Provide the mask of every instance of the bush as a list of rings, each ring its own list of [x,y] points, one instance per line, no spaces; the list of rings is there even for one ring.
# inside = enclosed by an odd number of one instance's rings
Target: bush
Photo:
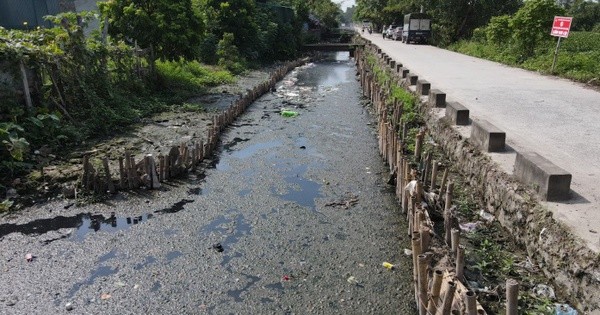
[[[234,35],[231,33],[224,33],[223,38],[219,41],[217,51],[218,65],[234,73],[239,74],[245,70],[245,63],[243,59],[240,55],[238,49],[234,43]]]
[[[547,35],[551,28],[554,16],[562,15],[565,11],[557,5],[554,0],[531,0],[525,2],[524,6],[518,11],[510,21],[509,25],[512,30],[515,47],[520,55],[520,59],[524,61],[528,58],[533,56],[536,48],[541,42],[550,41],[551,37]]]
[[[490,42],[497,45],[504,44],[510,42],[512,33],[511,26],[511,17],[507,15],[503,15],[499,16],[492,17],[489,23],[485,29],[486,39]]]
[[[169,87],[197,89],[227,83],[232,83],[234,79],[233,75],[228,70],[220,70],[213,67],[204,66],[196,61],[187,61],[181,60],[179,61],[161,61],[157,62],[157,69],[159,76],[163,81],[164,87]]]

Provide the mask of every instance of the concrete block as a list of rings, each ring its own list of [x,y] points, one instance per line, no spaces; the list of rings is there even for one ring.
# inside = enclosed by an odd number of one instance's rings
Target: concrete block
[[[445,116],[449,118],[452,123],[458,125],[469,125],[469,110],[461,104],[457,102],[447,102],[446,105]]]
[[[416,84],[418,80],[418,75],[412,73],[408,73],[406,77],[406,82],[410,85],[416,85]]]
[[[517,155],[514,168],[514,175],[519,179],[525,183],[533,186],[543,200],[556,201],[569,199],[570,195],[570,184],[572,179],[572,175],[563,169],[557,166],[545,158],[534,152],[517,152]]]
[[[437,89],[431,89],[429,92],[428,99],[429,105],[433,107],[442,108],[446,107],[446,94],[443,92]]]
[[[401,62],[400,64],[399,61],[396,65],[396,72],[400,73],[403,66]]]
[[[483,150],[487,152],[500,152],[505,150],[505,144],[506,134],[501,130],[487,121],[485,120],[474,120],[472,126],[470,139]]]
[[[424,80],[418,80],[416,84],[416,87],[417,95],[428,95],[430,90],[431,85],[428,81]]]
[[[401,74],[401,78],[406,78],[409,72],[409,69],[402,67],[401,68],[399,72]]]
[[[382,52],[380,48],[378,48],[377,51],[378,54],[382,54],[380,53]]]
[[[395,60],[391,60],[390,63],[390,67],[393,69],[395,69],[396,65],[396,61]]]

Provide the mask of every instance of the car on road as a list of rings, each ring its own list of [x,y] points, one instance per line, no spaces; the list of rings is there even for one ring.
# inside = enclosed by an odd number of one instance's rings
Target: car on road
[[[392,37],[393,30],[397,28],[399,26],[395,24],[390,24],[385,31],[384,38],[388,38],[391,39]]]
[[[400,40],[402,39],[402,35],[403,27],[397,27],[391,31],[391,39],[396,40]]]

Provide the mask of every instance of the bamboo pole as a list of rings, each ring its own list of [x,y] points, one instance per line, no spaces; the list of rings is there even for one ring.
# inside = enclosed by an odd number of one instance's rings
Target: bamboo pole
[[[435,269],[432,284],[429,301],[428,300],[427,314],[436,314],[438,305],[438,301],[440,297],[440,293],[442,282],[443,276],[443,272],[439,269]]]
[[[432,165],[433,163],[432,169],[430,185],[430,191],[432,192],[436,189],[437,173],[438,173],[439,163],[435,160],[433,160]]]
[[[444,170],[442,177],[442,180],[440,186],[440,190],[439,195],[441,196],[445,192],[447,179],[448,179],[449,168],[447,166]]]
[[[451,249],[453,254],[455,254],[457,253],[457,249],[459,245],[460,239],[460,230],[453,228],[451,230]]]
[[[423,196],[424,192],[423,182],[417,180],[416,184],[416,188],[415,190],[416,194],[416,198],[417,206],[420,207],[423,200]]]
[[[422,176],[422,180],[425,187],[428,183],[428,174],[430,170],[431,157],[431,153],[427,153],[426,157],[424,161],[423,171]]]
[[[464,315],[477,315],[477,302],[475,292],[469,290],[465,292],[464,298],[466,302],[466,314]]]
[[[128,187],[129,189],[133,189],[134,187],[132,186],[134,186],[132,182],[133,180],[131,170],[132,167],[131,162],[131,157],[129,151],[125,151],[125,170],[127,177]]]
[[[427,269],[429,265],[430,255],[424,254],[420,254],[418,257],[418,280],[419,294],[418,307],[420,315],[426,315],[427,301],[427,292],[428,284]]]
[[[424,135],[424,132],[423,131],[419,131],[419,133],[417,133],[415,145],[415,150],[414,154],[415,160],[417,163],[420,163],[421,159],[422,144]]]
[[[159,161],[159,171],[158,173],[160,183],[165,181],[165,157],[161,154],[160,153],[158,157]]]
[[[124,165],[124,157],[119,157],[119,183],[120,189],[125,189],[126,183],[126,177]]]
[[[443,301],[442,307],[438,309],[437,315],[445,315],[450,314],[450,311],[452,306],[454,295],[456,288],[456,283],[452,281],[449,281],[448,284],[447,288]]]
[[[517,303],[518,301],[518,289],[519,283],[514,279],[507,279],[506,284],[506,315],[517,315],[518,311]]]
[[[445,236],[445,240],[447,245],[451,246],[451,230],[452,226],[451,221],[451,215],[450,210],[452,202],[452,198],[453,184],[452,182],[449,182],[447,187],[446,194],[444,212],[444,218]]]
[[[89,157],[88,155],[84,155],[83,160],[83,167],[82,186],[87,190],[91,189],[90,188],[90,176],[89,161]]]
[[[22,77],[23,89],[25,97],[27,112],[29,113],[33,113],[34,111],[29,85],[27,74],[23,60],[21,59],[19,63],[19,65]]]
[[[103,159],[103,165],[105,174],[105,178],[107,185],[108,190],[110,194],[114,194],[116,192],[115,189],[114,182],[113,184],[111,174],[110,172],[108,159],[109,158],[105,157]]]
[[[465,253],[464,247],[460,246],[458,246],[456,252],[456,277],[459,281],[463,281],[464,277],[464,268],[465,264],[464,257],[464,251]]]
[[[412,249],[413,271],[413,278],[415,289],[415,293],[419,292],[418,291],[418,286],[417,288],[418,280],[418,256],[422,254],[421,248],[420,245],[420,237],[418,232],[414,232],[410,234],[412,235],[411,241]]]
[[[431,240],[430,228],[422,226],[420,227],[421,247],[423,252],[425,252],[429,250],[429,248]]]

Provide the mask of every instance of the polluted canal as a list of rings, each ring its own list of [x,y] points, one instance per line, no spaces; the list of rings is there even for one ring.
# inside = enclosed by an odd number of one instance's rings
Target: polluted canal
[[[15,222],[0,224],[1,280],[0,313],[5,314],[300,314],[415,314],[411,258],[402,253],[409,246],[406,228],[393,194],[393,186],[386,184],[389,173],[377,152],[373,121],[362,101],[353,63],[346,53],[338,53],[329,60],[308,64],[295,70],[278,83],[276,90],[261,97],[223,134],[221,147],[207,168],[157,192],[122,195],[103,203],[82,207],[57,202],[39,206],[33,213],[44,213],[42,217],[28,219],[26,214]],[[384,268],[383,262],[394,264],[394,269]]]

